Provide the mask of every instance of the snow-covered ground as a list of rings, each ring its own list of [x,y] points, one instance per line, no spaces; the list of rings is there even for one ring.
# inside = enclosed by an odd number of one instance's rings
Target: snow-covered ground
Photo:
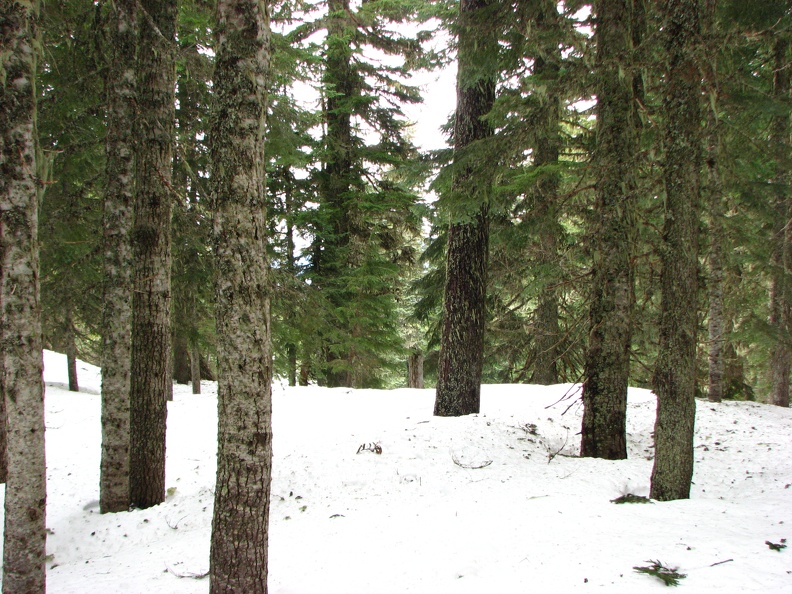
[[[686,575],[679,587],[690,592],[792,592],[792,547],[777,552],[766,545],[792,538],[792,411],[753,403],[697,404],[695,482],[690,500],[665,503],[615,505],[610,501],[624,494],[649,495],[655,399],[647,390],[630,390],[628,423],[630,460],[608,461],[567,457],[578,451],[581,408],[562,396],[574,393],[575,386],[490,385],[482,388],[482,414],[460,418],[434,418],[432,390],[385,391],[276,387],[274,391],[274,450],[270,544],[270,592],[274,594],[501,593],[592,591],[615,593],[664,591],[662,581],[632,569],[656,559]],[[118,514],[99,515],[100,407],[98,369],[79,364],[80,393],[67,392],[65,356],[45,353],[48,475],[48,590],[52,593],[207,593],[208,560],[216,450],[216,384],[204,382],[202,395],[192,396],[187,386],[176,386],[168,417],[167,501],[153,508]]]

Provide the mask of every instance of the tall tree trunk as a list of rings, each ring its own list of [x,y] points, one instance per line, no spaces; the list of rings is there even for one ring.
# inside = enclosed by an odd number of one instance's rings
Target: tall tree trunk
[[[424,355],[420,352],[411,352],[407,359],[408,373],[408,388],[419,389],[424,389]]]
[[[172,195],[172,151],[174,134],[175,28],[178,5],[177,0],[143,0],[138,4],[141,12],[137,69],[137,94],[138,98],[135,219],[132,236],[135,261],[134,280],[132,343],[130,464],[130,492],[132,504],[143,509],[161,503],[165,497],[165,438],[167,403],[172,397],[172,379],[170,309],[171,291],[170,281],[171,263],[170,231]]]
[[[537,119],[538,139],[535,149],[533,165],[538,168],[550,166],[549,172],[541,174],[534,191],[535,203],[535,214],[541,221],[539,236],[540,242],[538,264],[543,276],[542,286],[537,309],[535,313],[534,336],[535,350],[533,382],[542,385],[558,384],[559,339],[561,335],[559,324],[557,283],[558,279],[558,248],[561,231],[558,219],[558,192],[560,177],[557,171],[561,140],[559,127],[561,106],[557,80],[561,61],[561,52],[559,42],[559,17],[555,1],[545,0],[539,3],[536,20],[537,36],[546,38],[548,42],[535,59],[533,74],[547,90],[540,107]]]
[[[597,13],[597,60],[595,70],[599,81],[597,111],[597,142],[595,160],[597,169],[592,302],[590,310],[590,333],[584,373],[583,399],[584,405],[581,445],[581,455],[609,459],[627,458],[626,419],[632,325],[633,293],[632,239],[634,232],[635,175],[637,139],[633,101],[633,37],[632,32],[633,0],[599,1],[595,6]]]
[[[660,500],[688,499],[693,471],[693,446],[695,413],[698,271],[698,236],[700,189],[701,143],[700,118],[701,72],[697,58],[700,54],[700,0],[671,0],[662,4],[666,64],[663,109],[665,124],[664,136],[665,158],[663,173],[665,192],[665,218],[661,251],[661,300],[659,353],[653,378],[653,387],[658,400],[655,434],[655,458],[651,483],[651,497]]]
[[[0,70],[4,74],[0,86],[0,238],[2,270],[0,280],[0,308],[2,312],[2,369],[6,419],[7,476],[5,494],[2,592],[9,594],[46,592],[45,560],[46,548],[46,479],[43,369],[39,291],[38,205],[36,177],[36,78],[38,2],[20,0],[0,3]]]
[[[355,202],[349,195],[355,186],[354,155],[352,121],[353,102],[359,94],[352,65],[352,48],[350,41],[355,35],[355,26],[351,19],[349,0],[328,0],[327,48],[324,77],[324,83],[328,90],[325,109],[326,127],[326,155],[321,188],[323,205],[327,214],[327,227],[322,234],[323,249],[315,264],[319,270],[320,282],[333,306],[340,308],[348,305],[353,296],[345,287],[345,277],[351,259],[350,242],[356,230],[353,227]],[[349,353],[343,352],[343,347],[328,343],[323,350],[324,363],[323,376],[328,387],[349,386],[351,377]],[[347,336],[353,331],[348,327],[336,328],[339,334]],[[339,325],[346,322],[337,319],[332,323]]]
[[[215,103],[210,132],[210,155],[214,188],[217,320],[219,381],[218,390],[218,460],[211,544],[210,591],[214,594],[225,592],[265,593],[267,589],[268,529],[272,455],[271,400],[272,365],[267,242],[264,141],[270,36],[268,4],[254,0],[219,0],[217,10],[216,48],[217,54],[214,78]]]
[[[452,216],[448,236],[441,344],[434,414],[438,416],[459,416],[479,412],[484,340],[489,240],[489,214],[490,176],[485,174],[483,159],[475,167],[455,173],[452,191],[465,196],[464,201],[474,215]],[[494,104],[496,76],[494,68],[481,69],[481,62],[494,54],[498,38],[487,27],[492,27],[491,0],[461,0],[459,7],[457,95],[457,105],[454,132],[454,150],[457,157],[469,145],[492,135],[492,128],[483,118]]]
[[[720,172],[720,124],[717,111],[719,102],[718,76],[716,58],[719,48],[716,26],[716,12],[718,0],[707,0],[706,4],[704,28],[706,32],[709,62],[706,79],[710,101],[706,121],[706,162],[704,192],[706,196],[709,213],[709,237],[710,241],[708,299],[708,351],[709,380],[708,401],[719,402],[723,399],[724,381],[724,348],[725,342],[724,319],[724,275],[725,243],[723,219],[724,204],[723,187]]]
[[[789,339],[790,319],[790,274],[789,250],[792,243],[789,226],[790,208],[789,176],[790,158],[789,141],[790,129],[788,112],[774,117],[773,126],[773,139],[776,144],[777,163],[776,188],[771,260],[770,324],[775,334],[775,343],[771,352],[770,371],[772,385],[769,403],[789,408],[790,376],[790,369],[792,365],[792,350]],[[774,97],[779,103],[789,103],[790,79],[787,62],[788,56],[789,40],[785,34],[781,34],[775,39],[774,56]]]
[[[130,235],[133,223],[134,185],[134,142],[132,134],[135,110],[135,66],[130,57],[136,54],[137,34],[136,0],[118,0],[110,5],[110,44],[112,55],[106,86],[108,123],[106,139],[106,184],[103,219],[104,235],[104,287],[102,335],[102,447],[100,489],[100,509],[102,513],[126,511],[130,507],[129,479],[130,402],[132,307],[132,277],[133,261]]]
[[[192,394],[196,395],[201,394],[201,376],[200,353],[198,342],[194,337],[190,341],[190,375],[192,390]]]

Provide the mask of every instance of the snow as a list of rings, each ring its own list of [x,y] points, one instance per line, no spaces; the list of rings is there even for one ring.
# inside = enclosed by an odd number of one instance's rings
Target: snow
[[[697,403],[696,466],[691,500],[663,503],[615,505],[611,500],[628,493],[646,496],[649,491],[655,399],[647,390],[630,389],[628,421],[629,461],[577,459],[581,413],[575,386],[483,385],[481,414],[458,418],[433,418],[433,391],[290,388],[274,386],[274,455],[271,511],[269,591],[274,594],[500,593],[594,591],[617,593],[664,591],[661,580],[632,570],[656,559],[686,575],[679,586],[690,592],[792,592],[792,548],[776,552],[768,546],[792,535],[792,410],[745,402]],[[100,430],[100,370],[83,363],[79,365],[80,394],[66,391],[66,357],[45,352],[48,477],[48,591],[52,593],[208,593],[208,572],[216,444],[216,383],[203,382],[201,395],[191,395],[187,386],[176,386],[168,417],[166,502],[151,509],[104,515],[98,513]]]

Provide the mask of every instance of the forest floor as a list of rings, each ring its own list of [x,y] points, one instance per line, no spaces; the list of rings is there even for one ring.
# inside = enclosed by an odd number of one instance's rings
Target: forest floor
[[[274,455],[271,509],[269,590],[271,594],[458,594],[593,591],[620,593],[665,591],[661,579],[634,570],[658,562],[687,576],[679,580],[680,592],[792,592],[792,548],[782,548],[792,536],[792,410],[747,402],[697,403],[694,483],[689,501],[616,504],[611,501],[627,494],[648,496],[652,463],[655,398],[648,390],[630,389],[628,419],[629,460],[611,461],[577,458],[582,409],[575,386],[488,385],[482,387],[482,413],[460,418],[433,418],[433,391],[288,388],[278,385],[273,390]],[[48,477],[48,591],[52,593],[206,593],[216,451],[216,383],[204,382],[201,395],[193,396],[187,386],[176,386],[168,417],[166,502],[151,509],[104,515],[97,513],[100,448],[99,370],[82,362],[79,367],[80,393],[67,392],[65,356],[45,352]]]

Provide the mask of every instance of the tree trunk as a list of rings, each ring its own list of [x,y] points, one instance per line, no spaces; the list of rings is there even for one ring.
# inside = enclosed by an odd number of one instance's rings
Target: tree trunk
[[[2,270],[0,281],[0,308],[2,312],[2,368],[6,421],[7,475],[6,479],[3,556],[3,593],[9,594],[46,592],[45,560],[46,550],[46,477],[43,369],[39,291],[38,205],[36,175],[36,79],[38,2],[20,0],[0,4],[0,69],[4,74],[0,87],[0,239]]]
[[[139,48],[137,55],[137,86],[138,98],[135,219],[132,237],[135,261],[134,272],[130,457],[130,492],[132,504],[143,509],[161,503],[165,497],[165,436],[167,409],[166,402],[172,398],[172,376],[170,310],[171,290],[170,283],[171,261],[170,231],[172,195],[172,149],[174,134],[174,96],[175,74],[174,35],[178,6],[176,0],[142,0],[139,5],[143,17],[140,21]]]
[[[725,232],[723,223],[724,205],[723,186],[720,173],[720,124],[717,111],[719,99],[717,73],[716,68],[712,67],[708,69],[706,78],[711,104],[707,111],[706,166],[704,191],[706,195],[709,212],[709,234],[710,244],[708,298],[709,303],[708,320],[708,352],[709,379],[708,400],[712,402],[722,402],[724,387],[724,348],[725,342],[724,319],[724,286]],[[706,39],[710,40],[708,54],[713,65],[718,52],[716,24],[716,16],[717,0],[707,0],[705,16]]]
[[[66,305],[68,309],[65,324],[65,335],[67,363],[68,387],[69,391],[75,392],[79,392],[79,387],[77,369],[77,351],[74,325],[71,310],[72,305],[70,301]]]
[[[267,593],[268,527],[272,456],[271,401],[272,364],[267,242],[264,141],[269,63],[270,28],[267,3],[250,0],[218,0],[215,36],[217,54],[214,78],[215,102],[210,131],[210,158],[214,190],[218,356],[218,454],[210,564],[210,593],[243,592],[248,594]]]
[[[773,139],[776,144],[775,149],[777,156],[776,194],[775,198],[771,261],[770,323],[775,335],[775,343],[771,352],[770,371],[772,387],[768,403],[789,408],[790,370],[792,366],[792,350],[789,343],[790,315],[790,286],[789,278],[791,262],[788,254],[792,240],[789,227],[790,206],[789,189],[790,176],[788,169],[790,165],[789,136],[790,132],[789,115],[786,113],[773,118]],[[774,55],[774,98],[780,102],[788,102],[790,89],[790,79],[787,61],[789,41],[783,33],[775,39]]]
[[[128,58],[135,55],[137,41],[136,0],[118,0],[111,5],[110,44],[112,55],[106,86],[108,122],[106,141],[106,184],[103,220],[104,234],[104,288],[102,334],[102,448],[100,490],[100,513],[127,511],[130,507],[129,480],[130,401],[132,302],[132,279],[133,261],[130,235],[133,223],[134,183],[134,142],[132,134],[135,110],[135,75],[134,62]]]
[[[663,100],[665,161],[663,171],[665,191],[665,218],[661,251],[661,307],[659,327],[659,351],[652,384],[658,401],[655,429],[655,458],[651,483],[651,497],[660,500],[685,499],[689,497],[693,468],[693,445],[695,414],[698,272],[698,239],[701,151],[700,115],[701,73],[696,59],[699,55],[700,23],[699,0],[670,0],[663,5],[666,70],[665,75],[665,96]]]
[[[597,142],[595,162],[597,168],[593,276],[589,341],[585,364],[583,393],[584,409],[581,444],[581,456],[623,460],[627,457],[626,419],[632,325],[633,293],[632,240],[634,233],[633,215],[636,187],[635,178],[637,138],[633,105],[632,24],[633,0],[599,1],[595,6],[597,13],[597,60],[595,70],[599,82],[597,110]]]
[[[474,167],[454,174],[453,191],[463,196],[469,214],[455,213],[449,227],[448,236],[441,344],[434,414],[438,416],[459,416],[479,412],[485,324],[489,236],[488,201],[491,189],[490,175],[485,174],[486,164],[483,159]],[[459,7],[459,36],[456,119],[454,129],[454,149],[457,159],[468,145],[491,135],[493,130],[483,118],[492,108],[495,97],[495,69],[488,69],[486,77],[481,74],[480,62],[493,54],[498,38],[484,28],[491,27],[489,10],[493,4],[488,0],[461,0]]]
[[[176,333],[173,338],[173,379],[176,383],[183,384],[188,384],[191,380],[191,366],[190,353],[188,349],[188,343],[186,337],[180,333]]]
[[[561,106],[557,81],[561,60],[559,37],[559,17],[555,1],[543,0],[539,5],[539,12],[536,18],[537,37],[544,37],[548,41],[535,59],[533,73],[547,89],[546,94],[541,100],[537,121],[538,140],[535,149],[533,165],[538,168],[549,166],[551,171],[541,174],[535,188],[535,215],[541,222],[539,233],[539,256],[537,264],[542,272],[541,291],[535,316],[534,331],[535,352],[533,382],[542,385],[558,384],[559,340],[561,336],[559,324],[557,283],[559,279],[558,248],[561,231],[558,220],[558,192],[560,177],[557,171],[561,140],[559,127]]]
[[[196,395],[201,394],[201,379],[200,352],[197,341],[193,338],[190,342],[190,376],[192,387],[192,394]]]
[[[418,352],[414,352],[409,355],[407,360],[408,372],[408,388],[419,389],[424,389],[424,357],[422,353]]]

